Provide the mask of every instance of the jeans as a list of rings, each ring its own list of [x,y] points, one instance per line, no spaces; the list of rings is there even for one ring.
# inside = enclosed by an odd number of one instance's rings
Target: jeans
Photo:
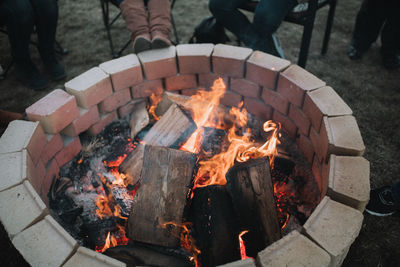
[[[244,14],[238,10],[238,7],[243,4],[247,0],[209,0],[209,8],[211,12],[220,24],[233,33],[247,46],[254,50],[258,50],[276,55],[272,39],[272,34],[277,30],[287,13],[297,4],[297,0],[260,0],[255,10],[253,22],[250,22]]]
[[[398,181],[398,182],[392,185],[391,188],[392,196],[394,200],[395,205],[398,210],[400,210],[400,181]]]
[[[35,24],[38,37],[38,44],[39,52],[44,53],[50,53],[54,52],[54,47],[58,15],[58,6],[56,0],[2,0],[0,3],[0,14],[1,22],[5,23],[7,30],[11,48],[12,55],[17,64],[26,62],[30,60],[29,48],[30,36],[33,30]]]

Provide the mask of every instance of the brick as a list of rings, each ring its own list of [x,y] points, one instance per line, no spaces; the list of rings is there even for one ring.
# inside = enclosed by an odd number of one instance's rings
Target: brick
[[[302,110],[295,106],[291,104],[289,110],[289,117],[295,124],[298,128],[300,133],[304,134],[304,135],[308,136],[309,134],[310,125],[311,125],[309,117],[308,117],[304,114]]]
[[[46,137],[42,128],[38,122],[32,122],[19,120],[15,120],[10,122],[7,128],[3,134],[0,139],[0,153],[6,153],[22,151],[23,149],[27,149],[35,165],[37,163],[44,148],[47,142]]]
[[[131,97],[130,89],[129,88],[125,88],[116,92],[104,100],[98,105],[100,113],[105,114],[111,112],[124,105],[130,101]]]
[[[297,137],[296,142],[299,148],[302,152],[308,163],[312,164],[313,162],[314,152],[314,148],[309,138],[303,135],[304,134],[299,134],[298,139]]]
[[[178,59],[179,71],[182,75],[183,74],[209,73],[211,69],[211,62],[210,58],[215,45],[211,44],[181,44],[176,46],[177,55]]]
[[[194,89],[185,89],[180,91],[181,94],[187,96],[191,96],[197,94],[199,90],[204,90],[201,88],[198,88]]]
[[[160,80],[144,81],[143,83],[136,85],[131,88],[131,94],[133,99],[139,98],[143,98],[151,96],[152,94],[156,95],[160,95],[162,94],[164,90],[162,82],[162,80],[158,79]]]
[[[207,74],[199,74],[199,87],[202,87],[208,90],[210,89],[214,82],[216,80],[220,77],[223,78],[225,84],[228,88],[229,82],[229,78],[225,76],[221,76],[213,73],[209,73]]]
[[[107,256],[84,247],[79,247],[77,251],[63,266],[64,267],[74,267],[78,266],[93,267],[124,267],[127,265],[126,264]]]
[[[142,82],[143,80],[143,76],[142,72],[141,65],[138,58],[135,54],[128,54],[130,55],[123,56],[103,63],[98,66],[106,73],[110,75],[110,76],[114,91],[122,90]]]
[[[65,88],[67,92],[76,97],[76,100],[79,106],[84,108],[88,108],[99,103],[113,93],[111,81],[109,74],[107,74],[102,70],[98,67],[94,67],[71,80],[65,84]]]
[[[28,181],[23,183],[0,193],[0,219],[11,239],[12,238],[27,227],[40,220],[48,211],[44,203]]]
[[[63,142],[60,134],[54,134],[56,135],[50,134],[46,134],[47,143],[42,151],[41,160],[44,164],[47,164],[51,158],[53,158],[56,153],[60,151],[63,147]]]
[[[307,236],[311,237],[315,242],[329,253],[332,259],[331,266],[340,266],[350,247],[359,233],[362,225],[363,217],[362,213],[357,210],[332,200],[326,196],[319,204],[312,214],[303,226]]]
[[[153,80],[173,76],[177,74],[176,49],[174,46],[169,46],[171,47],[160,49],[150,50],[139,53],[138,56],[142,64],[145,76],[147,80]]]
[[[43,179],[40,190],[39,194],[41,198],[46,205],[48,208],[49,206],[49,202],[48,195],[50,188],[52,182],[54,178],[59,176],[59,167],[57,161],[53,158],[46,166],[46,173]]]
[[[315,76],[298,66],[296,65],[292,65],[284,71],[279,74],[277,89],[277,92],[288,99],[291,103],[299,107],[302,107],[304,99],[305,92],[317,89],[321,87],[325,86],[325,82],[319,79]]]
[[[329,153],[338,155],[359,156],[363,154],[365,150],[365,146],[360,133],[355,117],[351,116],[341,116],[337,117],[323,117],[323,124],[322,128],[326,127],[329,145]]]
[[[288,113],[288,110],[289,104],[288,100],[276,92],[268,89],[269,88],[264,87],[262,90],[261,97],[263,101],[267,104],[271,106],[276,110],[285,115],[289,114]]]
[[[291,138],[295,139],[296,137],[297,132],[297,128],[295,124],[289,118],[278,111],[276,110],[274,110],[273,115],[273,117],[272,117],[275,122],[280,122],[282,126],[282,128]]]
[[[100,118],[98,108],[96,104],[88,109],[78,107],[79,115],[79,117],[77,118],[70,124],[64,129],[61,132],[61,134],[72,137],[77,136],[81,133],[85,131],[92,125],[100,120]],[[129,88],[125,89],[129,92]]]
[[[323,172],[323,164],[319,161],[317,157],[314,157],[312,165],[312,172],[314,176],[315,180],[318,185],[318,187],[320,192],[320,196],[321,200],[326,194],[328,189],[328,178]]]
[[[134,109],[135,109],[136,105],[141,104],[143,101],[147,103],[147,100],[143,98],[137,98],[139,99],[134,99],[132,100],[127,104],[119,108],[118,109],[118,114],[120,118],[122,118],[126,116],[131,114]]]
[[[107,125],[117,119],[118,119],[118,116],[116,111],[106,114],[101,114],[100,119],[100,121],[99,121],[91,126],[92,127],[89,127],[88,131],[87,131],[90,135],[95,136],[101,132]]]
[[[234,106],[238,107],[241,101],[242,101],[242,97],[241,95],[231,91],[227,90],[224,94],[222,98],[220,99],[220,103],[226,106],[230,106],[228,107]]]
[[[364,157],[355,157],[331,155],[329,163],[329,183],[328,194],[334,200],[357,209],[362,212],[364,211],[369,200],[370,184],[370,164]]]
[[[260,119],[266,121],[266,120],[270,120],[272,117],[272,108],[261,101],[260,100],[246,97],[244,99],[244,108],[250,113],[256,116]]]
[[[27,108],[26,111],[28,118],[33,121],[39,121],[45,131],[45,132],[53,134],[58,133],[74,120],[79,115],[75,97],[70,95],[64,91],[60,89],[56,89]]]
[[[244,76],[245,60],[249,57],[252,52],[251,48],[238,47],[229,45],[221,44],[216,44],[212,56],[212,60],[213,72],[220,75],[227,75],[233,77],[239,78],[243,78]]]
[[[183,74],[175,76],[167,77],[165,80],[165,84],[166,90],[171,91],[181,90],[184,89],[195,88],[197,87],[197,83],[196,76],[192,74]]]
[[[38,194],[40,194],[42,182],[46,174],[46,171],[45,166],[40,160],[37,165],[29,164],[27,165],[29,166],[33,166],[28,169],[28,179],[31,184]]]
[[[278,76],[278,73],[289,67],[290,63],[289,61],[258,51],[254,51],[246,63],[246,79],[251,81],[264,87],[271,90],[275,90],[276,81]]]
[[[329,266],[331,260],[329,254],[317,245],[296,230],[294,230],[283,238],[277,241],[258,253],[256,261],[258,267],[264,267],[271,266],[269,267],[282,266],[312,266],[316,267]]]
[[[77,248],[77,242],[48,214],[44,219],[20,233],[16,235],[12,241],[13,245],[17,248],[26,261],[32,266],[60,266],[72,253]]]
[[[82,147],[81,144],[79,137],[74,137],[62,136],[63,142],[64,145],[62,150],[58,152],[55,156],[55,158],[57,162],[59,167],[61,167],[65,164],[70,161],[80,152]]]
[[[28,168],[32,168],[32,162],[26,149],[22,151],[4,154],[0,154],[0,168],[2,171],[0,182],[0,192],[4,190],[19,184],[23,182],[27,177],[29,172]]]
[[[230,88],[231,90],[236,92],[246,97],[258,98],[260,93],[260,89],[259,85],[252,82],[244,79],[239,79],[233,78],[231,79]]]
[[[222,265],[217,265],[220,267],[256,267],[256,263],[255,265],[254,259],[250,258],[243,260],[239,260],[229,263]]]
[[[311,119],[312,124],[318,131],[322,122],[322,117],[325,116],[331,117],[333,116],[352,115],[352,111],[350,108],[339,96],[331,87],[326,86],[310,92],[307,92],[305,98],[303,109],[304,113]]]
[[[314,150],[319,161],[320,162],[322,162],[327,159],[328,153],[328,146],[329,148],[328,138],[325,127],[321,127],[321,131],[320,135],[313,127],[310,127],[310,133],[309,137],[314,148]]]

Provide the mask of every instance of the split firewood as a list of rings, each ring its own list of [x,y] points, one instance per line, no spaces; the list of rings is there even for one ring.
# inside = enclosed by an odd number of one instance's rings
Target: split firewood
[[[174,93],[168,92],[164,92],[162,98],[161,102],[158,104],[155,110],[156,115],[161,117],[169,108],[174,103],[182,107],[185,107],[187,102],[190,98],[189,96],[182,95]]]
[[[192,119],[179,107],[173,103],[159,121],[157,121],[145,136],[141,143],[131,152],[120,166],[118,170],[126,175],[128,184],[136,184],[140,177],[143,161],[144,145],[154,145],[175,148],[179,148],[195,130],[196,126]]]
[[[273,186],[270,174],[269,161],[267,158],[261,158],[238,164],[231,168],[227,175],[227,186],[228,190],[231,195],[235,210],[239,214],[241,225],[248,225],[253,228],[257,233],[257,227],[254,222],[261,222],[262,234],[264,241],[263,247],[272,243],[281,238],[281,234],[274,197],[274,193]]]
[[[132,240],[158,245],[169,247],[177,247],[179,244],[180,227],[162,227],[163,223],[173,222],[179,225],[183,222],[183,215],[189,189],[192,182],[193,174],[197,155],[187,152],[173,149],[165,147],[146,145],[144,149],[141,184],[133,200],[131,213],[128,220],[128,235]]]
[[[148,112],[146,108],[146,103],[143,98],[142,100],[136,103],[131,114],[130,119],[129,125],[130,125],[131,134],[130,135],[132,139],[144,128],[149,124],[150,120]]]

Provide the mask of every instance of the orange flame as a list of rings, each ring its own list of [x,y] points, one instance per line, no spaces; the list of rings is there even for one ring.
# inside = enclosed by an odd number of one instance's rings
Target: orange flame
[[[161,101],[162,99],[162,95],[155,95],[153,92],[150,97],[150,101],[149,114],[157,121],[162,117],[157,116],[155,110],[157,106]]]
[[[245,230],[240,233],[238,237],[239,241],[239,245],[240,249],[241,260],[244,260],[248,258],[252,258],[248,256],[247,256],[246,252],[246,248],[243,240],[242,237],[244,234],[248,233],[248,230]]]

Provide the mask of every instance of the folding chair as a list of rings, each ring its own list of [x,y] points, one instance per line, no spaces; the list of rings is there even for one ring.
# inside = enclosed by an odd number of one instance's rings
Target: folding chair
[[[131,41],[130,37],[129,40],[118,50],[115,49],[111,32],[111,28],[116,21],[120,18],[122,14],[120,10],[115,16],[111,18],[109,10],[110,6],[110,2],[113,6],[119,8],[116,0],[100,0],[100,2],[102,10],[103,21],[106,31],[112,57],[116,58],[120,57],[123,52],[128,46],[131,42]],[[174,19],[172,12],[175,2],[175,0],[171,0],[171,21],[173,29],[175,40],[175,44],[180,44],[179,39]]]
[[[325,55],[327,51],[334,17],[337,0],[310,0],[307,3],[298,5],[286,16],[284,20],[288,22],[303,26],[303,32],[299,56],[298,65],[305,68],[308,56],[310,43],[315,20],[316,12],[323,7],[329,5],[329,11],[326,24],[321,54]],[[239,8],[250,12],[254,12],[259,1],[249,0]]]

